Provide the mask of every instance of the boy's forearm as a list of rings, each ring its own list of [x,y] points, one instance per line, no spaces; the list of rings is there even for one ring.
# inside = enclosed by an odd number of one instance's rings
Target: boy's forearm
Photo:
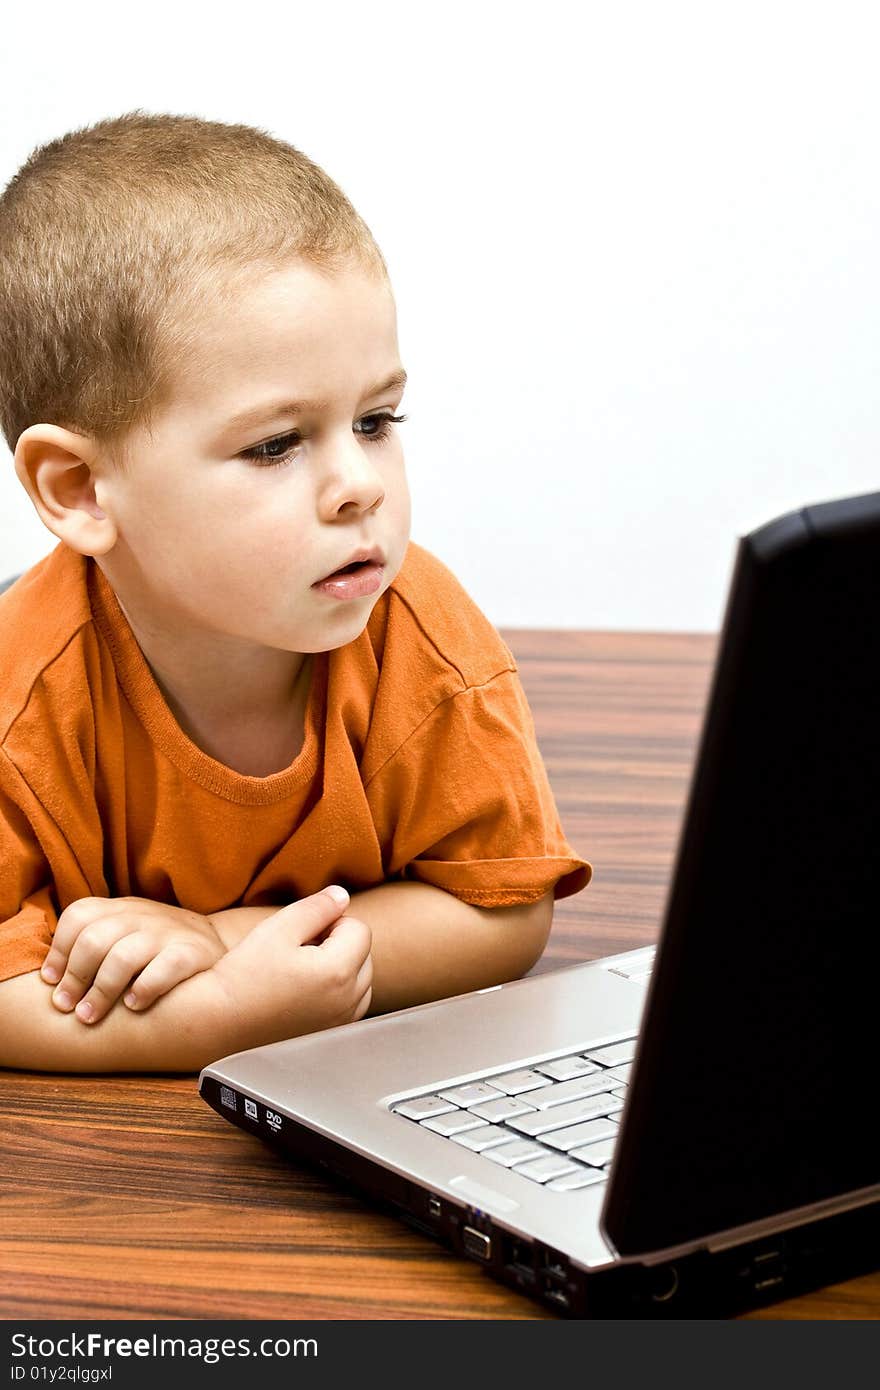
[[[487,909],[473,906],[432,885],[411,881],[386,883],[353,895],[348,913],[364,921],[372,930],[373,986],[370,1014],[382,1013],[519,978],[533,966],[544,949],[552,921],[553,897],[551,892],[537,903],[521,906]]]
[[[51,1002],[51,989],[35,971],[0,982],[0,1067],[32,1070],[82,1073],[124,1071],[151,1072],[195,1072],[204,1065],[245,1045],[237,1036],[237,1026],[209,970],[182,982],[143,1013],[134,1013],[119,1002],[101,1022],[89,1027],[73,1015],[59,1012]]]
[[[233,948],[258,924],[279,910],[279,905],[273,906],[256,906],[232,908],[209,914],[208,919],[227,951]]]
[[[373,990],[370,1014],[382,1013],[517,978],[527,972],[543,952],[552,920],[553,904],[552,892],[533,905],[487,909],[468,904],[432,885],[411,881],[385,883],[352,895],[347,913],[364,921],[372,930]],[[210,919],[228,950],[278,907],[237,907],[212,914]]]

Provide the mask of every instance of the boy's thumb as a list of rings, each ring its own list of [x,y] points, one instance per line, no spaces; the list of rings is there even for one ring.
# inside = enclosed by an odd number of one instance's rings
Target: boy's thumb
[[[299,928],[305,933],[300,939],[305,943],[320,944],[340,917],[350,902],[350,897],[347,891],[339,885],[331,885],[299,902]],[[302,922],[304,908],[308,917],[307,922]]]
[[[350,896],[345,888],[339,885],[334,884],[327,887],[320,892],[317,896],[325,895],[331,898],[334,904],[342,910],[350,904]]]
[[[330,885],[322,890],[297,900],[280,909],[259,925],[271,931],[291,929],[300,944],[312,942],[324,932],[329,930],[342,915],[351,900],[346,890],[338,885]]]

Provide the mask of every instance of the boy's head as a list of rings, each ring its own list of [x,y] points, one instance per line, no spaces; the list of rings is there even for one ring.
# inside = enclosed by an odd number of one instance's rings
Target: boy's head
[[[409,500],[396,428],[380,418],[393,415],[403,394],[394,303],[383,258],[367,227],[337,186],[303,154],[261,131],[191,118],[134,112],[70,134],[35,151],[0,197],[0,425],[15,456],[16,471],[47,527],[74,549],[97,557],[116,591],[144,622],[154,617],[300,653],[340,645],[361,630],[378,593],[360,601],[338,603],[310,587],[362,546],[383,550],[386,588],[401,564],[409,533]],[[311,402],[295,413],[281,405]]]

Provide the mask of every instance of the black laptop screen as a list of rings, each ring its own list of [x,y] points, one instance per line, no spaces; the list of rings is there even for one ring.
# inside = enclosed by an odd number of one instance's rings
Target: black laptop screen
[[[604,1217],[606,1233],[622,1255],[673,1247],[880,1182],[880,1149],[874,1137],[880,973],[880,493],[814,507],[781,518],[740,541],[711,693]]]

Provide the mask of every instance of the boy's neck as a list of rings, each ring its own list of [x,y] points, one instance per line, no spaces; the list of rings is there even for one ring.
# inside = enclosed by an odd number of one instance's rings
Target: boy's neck
[[[302,750],[305,733],[305,715],[311,683],[313,656],[307,655],[302,658],[300,672],[290,699],[276,714],[270,716],[263,710],[244,710],[233,718],[217,719],[191,703],[185,704],[154,675],[170,710],[179,726],[189,739],[206,754],[242,775],[264,777],[287,769]]]
[[[202,632],[188,634],[181,630],[178,614],[170,624],[153,614],[141,615],[137,604],[114,589],[121,610],[165,700],[181,729],[204,751],[233,767],[238,762],[275,762],[296,746],[296,732],[302,723],[311,682],[312,655],[239,643],[225,635]]]

